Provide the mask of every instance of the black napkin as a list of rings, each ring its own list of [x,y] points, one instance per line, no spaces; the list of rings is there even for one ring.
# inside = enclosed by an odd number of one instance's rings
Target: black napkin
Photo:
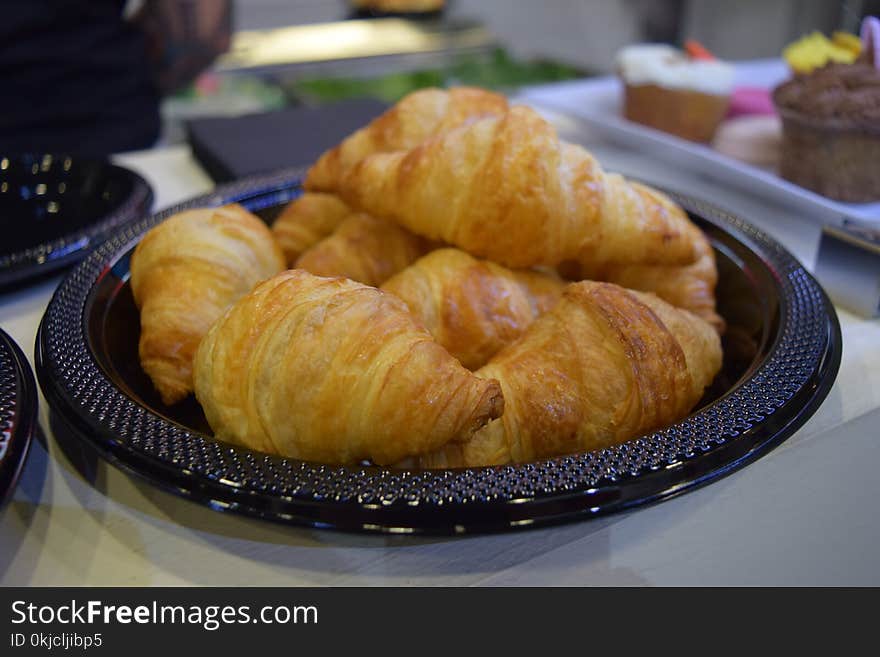
[[[231,181],[250,175],[288,167],[310,165],[323,152],[386,110],[388,105],[378,100],[365,98],[342,101],[318,107],[296,107],[270,112],[233,117],[192,119],[185,124],[187,136],[194,155],[216,183]]]

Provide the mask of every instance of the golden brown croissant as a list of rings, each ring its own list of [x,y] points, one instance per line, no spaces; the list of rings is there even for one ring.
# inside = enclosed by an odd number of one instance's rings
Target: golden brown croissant
[[[472,466],[518,462],[597,449],[626,441],[682,419],[699,399],[721,366],[721,348],[717,331],[697,316],[673,307],[653,295],[629,291],[612,284],[585,281],[568,285],[559,304],[535,321],[523,336],[497,354],[477,375],[500,380],[506,405],[503,416],[476,433],[470,441],[444,448],[421,459],[420,464],[426,467]]]
[[[284,253],[288,265],[292,266],[303,252],[322,239],[330,235],[351,212],[348,206],[336,196],[332,194],[306,192],[286,205],[272,225],[272,233]]]
[[[414,235],[393,223],[380,220],[360,212],[347,217],[332,234],[305,251],[295,263],[295,267],[319,276],[340,276],[372,286],[378,286],[394,274],[410,265],[432,248],[432,244],[423,238]]]
[[[681,266],[641,265],[610,265],[590,266],[586,263],[564,263],[560,268],[561,275],[573,280],[591,279],[611,282],[626,288],[653,293],[674,306],[693,312],[714,326],[722,334],[726,323],[716,311],[715,290],[718,278],[715,254],[710,242],[700,229],[691,224],[692,239],[698,258],[693,264]]]
[[[530,108],[517,106],[502,116],[482,118],[428,140],[410,151],[371,155],[359,162],[341,182],[339,194],[352,207],[395,221],[415,233],[457,246],[471,253],[514,268],[556,264],[568,259],[595,263],[690,264],[696,258],[687,225],[689,221],[681,209],[664,196],[630,184],[618,174],[605,174],[594,158],[583,148],[560,141],[553,127]]]
[[[231,308],[204,338],[195,357],[194,391],[217,438],[266,452],[330,463],[352,463],[367,459],[383,465],[467,437],[504,410],[499,382],[476,377],[457,362],[411,317],[402,301],[392,295],[346,279],[316,277],[302,270],[289,270],[265,281]]]
[[[228,205],[223,207],[188,210],[172,216],[149,231],[136,247],[131,259],[131,284],[135,302],[140,311],[141,328],[139,354],[142,367],[149,376],[166,404],[176,403],[192,391],[192,360],[198,344],[213,323],[228,307],[260,281],[284,270],[284,259],[267,226],[257,217],[238,205]]]
[[[355,8],[361,8],[380,12],[399,13],[414,13],[441,10],[445,4],[445,0],[352,0],[351,3]]]
[[[477,259],[458,249],[444,248],[431,252],[385,282],[381,288],[400,297],[439,343],[469,369],[474,370],[485,364],[493,354],[520,335],[534,319],[554,305],[561,295],[565,283],[557,277],[529,270],[511,270],[491,262]]]
[[[457,87],[446,90],[430,88],[412,92],[383,114],[342,141],[339,145],[323,154],[309,171],[304,186],[309,191],[335,191],[342,177],[359,161],[371,154],[411,149],[429,137],[448,131],[476,117],[503,114],[507,108],[507,99],[502,95],[482,89],[470,87]]]

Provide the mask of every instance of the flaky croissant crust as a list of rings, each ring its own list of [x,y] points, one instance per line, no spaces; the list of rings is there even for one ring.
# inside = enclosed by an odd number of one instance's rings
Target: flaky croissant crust
[[[273,235],[284,253],[288,265],[292,266],[302,253],[321,240],[330,235],[351,212],[347,205],[336,196],[332,194],[305,192],[286,205],[273,223],[271,228]]]
[[[242,207],[234,204],[216,208],[202,208],[185,211],[170,217],[149,231],[136,247],[131,259],[131,286],[135,302],[140,311],[139,357],[143,369],[150,377],[166,405],[176,403],[192,392],[192,360],[199,342],[223,311],[260,281],[284,269],[284,258],[266,225]]]
[[[294,266],[316,275],[331,277],[341,276],[370,286],[379,286],[389,278],[414,262],[433,247],[431,242],[406,230],[391,222],[381,220],[363,213],[353,213],[342,221],[332,233],[309,248],[296,260]]]
[[[676,307],[693,312],[714,326],[719,333],[723,334],[726,321],[717,313],[715,292],[718,279],[718,273],[715,254],[711,244],[703,232],[692,223],[689,229],[697,257],[696,261],[689,265],[672,266],[641,264],[620,265],[570,261],[561,264],[559,270],[564,277],[573,280],[591,280],[611,282],[626,288],[652,293]]]
[[[403,302],[392,295],[349,280],[317,277],[301,270],[289,270],[261,284],[229,310],[202,341],[195,360],[195,393],[217,438],[266,452],[329,463],[354,463],[366,459],[385,465],[440,447],[450,441],[463,440],[504,410],[498,381],[479,378],[466,370],[431,338],[409,315]]]
[[[682,419],[698,400],[721,366],[721,348],[716,330],[695,315],[675,308],[652,295],[633,292],[608,283],[579,282],[568,285],[559,303],[531,325],[524,335],[495,356],[478,374],[500,381],[505,399],[505,414],[476,433],[471,440],[422,456],[418,464],[424,467],[478,466],[519,462],[603,448],[635,437]]]
[[[606,174],[595,159],[581,147],[561,141],[550,124],[529,107],[515,106],[503,115],[478,119],[425,141],[409,151],[373,154],[359,161],[340,182],[339,195],[352,207],[396,221],[414,233],[457,246],[468,252],[514,268],[558,264],[567,259],[595,263],[684,265],[694,262],[696,256],[688,228],[689,220],[681,209],[658,192],[631,184],[618,174]]]
[[[502,114],[507,108],[507,100],[503,95],[473,87],[454,87],[447,90],[431,88],[416,91],[406,96],[378,118],[345,139],[338,145],[323,154],[308,172],[304,185],[306,190],[330,192],[336,191],[342,178],[361,160],[369,155],[411,149],[432,135],[441,134],[477,117]]]
[[[436,340],[468,369],[475,370],[485,364],[497,351],[520,335],[534,319],[551,307],[561,295],[565,283],[557,277],[536,271],[511,270],[492,262],[477,259],[458,249],[444,248],[429,253],[384,283],[381,288],[400,297]]]

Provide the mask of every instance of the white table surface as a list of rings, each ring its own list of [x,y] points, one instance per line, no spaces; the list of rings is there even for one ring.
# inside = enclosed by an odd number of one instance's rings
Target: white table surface
[[[382,537],[282,526],[215,512],[154,488],[98,460],[88,480],[61,449],[47,423],[47,405],[41,396],[40,421],[46,439],[35,441],[14,499],[0,513],[0,584],[13,585],[880,585],[880,434],[880,323],[839,311],[845,349],[839,376],[826,401],[806,424],[776,450],[722,480],[672,500],[620,514],[543,529],[461,538]],[[705,198],[744,216],[785,244],[808,268],[815,260],[820,224],[793,210],[602,140],[600,136],[556,116],[562,135],[587,145],[605,167]],[[210,189],[212,183],[183,146],[123,155],[117,161],[143,174],[155,189],[157,210]],[[32,359],[36,328],[59,277],[0,297],[0,324]]]

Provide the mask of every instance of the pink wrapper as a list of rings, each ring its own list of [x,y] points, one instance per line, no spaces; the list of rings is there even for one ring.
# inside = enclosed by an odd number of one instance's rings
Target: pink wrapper
[[[862,20],[860,35],[862,43],[863,51],[868,54],[869,60],[875,68],[880,69],[880,19],[873,16],[867,16]]]
[[[772,115],[776,113],[772,99],[770,90],[758,87],[739,87],[734,89],[731,95],[729,107],[727,113],[728,118],[747,115]]]

